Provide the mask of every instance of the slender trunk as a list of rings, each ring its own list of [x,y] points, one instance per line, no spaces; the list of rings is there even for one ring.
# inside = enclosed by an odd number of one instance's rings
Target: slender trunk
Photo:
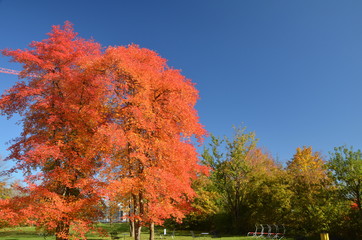
[[[140,240],[141,228],[141,223],[139,219],[135,218],[133,220],[134,236],[134,240]],[[139,196],[135,194],[132,194],[133,204],[133,210],[132,212],[133,216],[139,216]]]
[[[130,223],[130,237],[132,237],[132,239],[135,235],[135,228],[134,221],[130,219],[129,221]]]
[[[141,190],[138,196],[139,206],[139,214],[142,218],[144,213],[144,212],[143,195]],[[140,240],[141,233],[142,221],[140,220],[141,221],[137,221],[139,225],[137,229],[135,230],[138,232],[138,236],[139,238],[135,240]]]
[[[141,224],[139,220],[136,220],[135,223],[135,234],[134,239],[137,240],[141,240],[141,228],[142,228]]]
[[[110,225],[111,227],[113,222],[112,215],[112,211],[110,206],[109,208],[109,212],[108,210],[109,213],[108,218],[109,216]]]
[[[130,227],[129,229],[130,233],[130,237],[132,237],[133,239],[135,230],[134,225],[134,220],[133,222],[132,218],[129,218]],[[135,203],[132,203],[132,196],[129,200],[129,216],[133,216],[134,212],[133,209],[134,211],[134,206],[133,204]]]
[[[155,235],[154,230],[154,222],[151,222],[150,225],[149,230],[150,228],[150,233],[149,240],[154,240],[154,233]]]
[[[56,228],[56,240],[68,240],[70,228],[70,224],[65,222],[66,221],[61,221],[63,222],[59,222]]]

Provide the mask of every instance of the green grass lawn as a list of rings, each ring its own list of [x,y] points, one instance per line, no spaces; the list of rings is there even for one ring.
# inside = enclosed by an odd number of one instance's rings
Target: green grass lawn
[[[53,236],[44,236],[36,232],[34,227],[20,227],[18,228],[10,228],[0,229],[0,239],[3,240],[53,240],[56,238]],[[119,240],[130,240],[134,239],[129,236],[128,228],[128,224],[123,223],[121,224],[100,224],[99,226],[103,228],[108,232],[116,230],[118,234]],[[184,230],[175,232],[175,238],[173,239],[169,236],[163,237],[162,240],[193,240],[193,239],[189,231]],[[217,239],[228,240],[250,240],[255,239],[251,237],[239,236],[220,236],[222,237]],[[100,236],[97,234],[88,234],[86,239],[93,240],[111,240],[111,237]],[[149,236],[148,229],[143,229],[141,236],[141,240],[148,240]],[[162,232],[162,228],[156,228],[155,233],[155,239],[161,239],[159,233]],[[198,240],[212,240],[211,236],[205,235],[196,239]],[[195,232],[196,235],[200,237],[199,232]],[[287,240],[292,240],[291,238]]]

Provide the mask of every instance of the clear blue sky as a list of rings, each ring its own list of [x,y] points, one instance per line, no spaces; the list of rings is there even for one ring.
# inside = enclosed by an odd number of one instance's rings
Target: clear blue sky
[[[244,124],[250,131],[255,131],[260,140],[259,145],[267,149],[282,162],[289,160],[298,146],[308,145],[326,156],[334,147],[346,144],[362,149],[362,93],[362,1],[305,0],[301,1],[279,0],[229,0],[225,1],[201,0],[128,1],[90,0],[34,1],[0,0],[0,48],[24,48],[33,40],[39,41],[45,38],[52,25],[62,24],[68,19],[82,38],[93,38],[103,45],[126,45],[132,43],[154,50],[169,60],[169,65],[183,70],[183,74],[195,82],[201,98],[197,106],[201,121],[211,134],[232,136],[232,126]],[[0,117],[0,155],[7,156],[5,142],[20,134],[20,126],[15,126],[15,121]],[[0,73],[0,92],[16,82],[18,77]],[[0,57],[0,67],[21,70],[19,65],[8,62],[8,58]]]

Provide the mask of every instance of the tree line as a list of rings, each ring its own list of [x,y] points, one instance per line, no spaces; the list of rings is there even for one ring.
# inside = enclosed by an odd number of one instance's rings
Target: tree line
[[[325,160],[320,153],[312,151],[312,147],[298,147],[293,157],[284,166],[273,159],[272,155],[257,146],[257,140],[254,132],[248,132],[244,129],[236,129],[235,134],[232,138],[211,136],[212,141],[204,150],[202,156],[202,163],[210,168],[210,175],[202,175],[194,183],[194,187],[198,195],[193,204],[195,211],[186,218],[183,227],[196,228],[207,228],[213,231],[240,234],[244,234],[255,229],[255,224],[267,223],[272,224],[285,224],[288,232],[291,236],[315,236],[322,232],[325,232],[348,239],[361,239],[362,211],[361,205],[362,187],[362,152],[346,146],[336,147]]]

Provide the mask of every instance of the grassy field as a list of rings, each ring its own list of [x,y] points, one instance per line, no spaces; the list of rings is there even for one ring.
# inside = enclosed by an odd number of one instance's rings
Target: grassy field
[[[20,228],[12,228],[0,229],[0,239],[3,240],[53,240],[56,238],[53,236],[44,236],[36,232],[34,227],[22,227]],[[119,240],[131,240],[134,239],[130,237],[128,231],[128,224],[113,224],[112,226],[109,224],[100,224],[100,226],[109,232],[114,231],[118,233]],[[175,238],[173,239],[170,236],[162,237],[163,240],[190,240],[194,240],[193,239],[189,231],[180,231],[175,231]],[[217,239],[230,240],[250,240],[255,239],[251,237],[239,236],[220,236],[222,237]],[[111,237],[100,236],[93,234],[89,234],[86,239],[93,240],[111,240]],[[196,231],[194,235],[198,236],[197,240],[212,240],[211,236],[206,235],[202,236]],[[142,230],[141,239],[143,240],[148,240],[149,236],[147,229]],[[156,234],[154,239],[161,239],[160,235]],[[156,229],[156,233],[162,232],[162,229]]]

